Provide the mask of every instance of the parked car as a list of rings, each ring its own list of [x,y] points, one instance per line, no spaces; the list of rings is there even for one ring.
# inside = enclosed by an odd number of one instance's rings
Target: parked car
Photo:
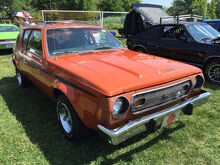
[[[127,44],[128,48],[135,51],[153,54],[159,56],[176,60],[195,65],[203,69],[204,74],[209,81],[220,85],[220,33],[218,32],[209,25],[205,23],[191,22],[181,22],[179,23],[167,24],[163,24],[155,25],[149,28],[142,32],[132,36],[127,39]]]
[[[12,24],[0,24],[0,49],[12,49],[14,45],[16,39],[19,33],[19,31],[20,29],[16,26]]]
[[[18,86],[26,87],[30,81],[56,102],[57,117],[63,134],[69,139],[76,142],[87,136],[88,130],[100,130],[102,134],[107,135],[111,140],[112,144],[116,145],[133,136],[145,131],[154,131],[159,128],[167,125],[177,120],[180,114],[184,114],[191,115],[194,108],[205,103],[211,94],[201,89],[204,83],[203,75],[201,70],[193,66],[151,55],[136,52],[129,50],[124,46],[106,30],[98,26],[56,23],[58,24],[37,25],[23,28],[16,42],[12,61],[15,67]]]
[[[203,22],[208,24],[218,31],[220,32],[220,19],[216,19],[210,20],[211,19],[206,19],[201,22]]]

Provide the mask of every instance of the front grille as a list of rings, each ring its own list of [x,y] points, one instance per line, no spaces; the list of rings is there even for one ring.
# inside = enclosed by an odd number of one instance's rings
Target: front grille
[[[139,93],[135,94],[132,96],[131,105],[131,111],[134,115],[136,113],[140,113],[143,111],[148,111],[154,108],[159,107],[166,104],[170,103],[179,99],[182,98],[188,94],[190,90],[192,85],[191,80],[186,80],[184,81],[170,85],[165,87],[159,88],[152,90]]]

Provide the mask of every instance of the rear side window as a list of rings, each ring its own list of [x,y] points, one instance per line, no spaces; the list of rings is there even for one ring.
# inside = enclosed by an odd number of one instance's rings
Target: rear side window
[[[162,38],[177,39],[182,35],[183,35],[184,31],[183,27],[179,26],[165,26],[163,30]]]
[[[22,41],[22,46],[23,50],[26,50],[26,45],[27,41],[30,31],[31,30],[25,30],[24,33]]]
[[[28,51],[32,52],[33,53],[37,54],[41,56],[43,56],[42,51],[42,44],[41,31],[39,30],[33,30],[30,36],[28,44]]]

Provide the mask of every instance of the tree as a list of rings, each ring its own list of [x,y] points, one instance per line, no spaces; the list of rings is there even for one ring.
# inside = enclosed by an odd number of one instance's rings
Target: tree
[[[174,2],[173,2],[171,7],[168,9],[168,13],[171,15],[175,15],[190,14],[195,14],[205,16],[205,9],[207,1],[208,0],[174,0]]]
[[[216,1],[214,0],[212,0],[211,3],[208,3],[207,8],[207,17],[206,18],[212,19],[216,19]]]
[[[141,0],[122,0],[124,11],[125,11],[129,12],[132,8],[132,4],[135,3],[139,3],[137,4],[141,3]]]
[[[216,15],[216,18],[220,18],[220,0],[216,0],[216,13],[215,11]]]
[[[142,1],[140,0],[100,0],[99,4],[98,7],[99,5],[99,10],[108,11],[130,11],[133,3],[139,3]]]

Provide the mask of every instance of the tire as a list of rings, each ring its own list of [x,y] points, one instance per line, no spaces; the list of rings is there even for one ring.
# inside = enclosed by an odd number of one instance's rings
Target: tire
[[[24,88],[28,87],[30,84],[29,82],[23,74],[16,68],[16,75],[17,83],[19,87]]]
[[[56,108],[57,112],[57,116],[60,128],[65,137],[71,141],[76,142],[78,142],[87,137],[89,133],[88,128],[86,128],[79,118],[68,99],[63,95],[59,95],[57,98],[57,104]]]
[[[210,62],[206,64],[204,74],[205,72],[205,76],[208,81],[212,83],[219,84],[220,84],[220,60],[215,60],[217,61],[210,61]]]
[[[134,49],[136,50],[134,51],[142,53],[147,53],[147,51],[143,48],[139,47]]]

